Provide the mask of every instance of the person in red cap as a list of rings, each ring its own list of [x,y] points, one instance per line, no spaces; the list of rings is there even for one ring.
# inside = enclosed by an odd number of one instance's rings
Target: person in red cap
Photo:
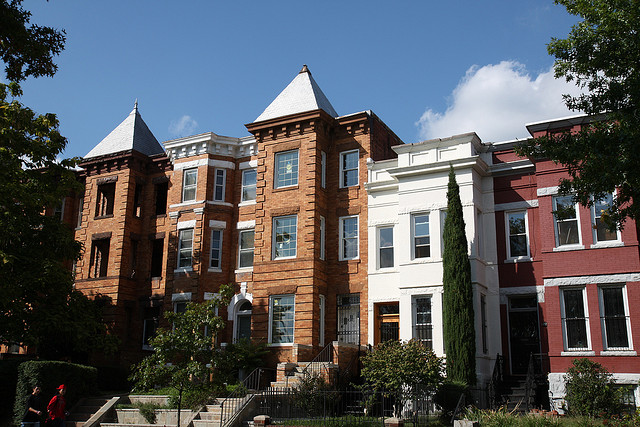
[[[50,421],[50,426],[55,427],[64,427],[65,423],[64,418],[68,414],[65,410],[66,406],[66,402],[64,396],[66,392],[66,388],[64,383],[57,388],[58,394],[54,396],[48,404],[47,409]]]

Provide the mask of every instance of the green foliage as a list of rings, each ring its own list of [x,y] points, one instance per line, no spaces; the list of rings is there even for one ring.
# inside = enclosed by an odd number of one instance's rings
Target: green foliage
[[[469,402],[470,395],[467,383],[446,379],[440,386],[434,396],[434,403],[441,409],[441,417],[445,419],[451,419],[461,395],[465,394],[465,402]]]
[[[578,96],[564,95],[565,104],[571,109],[583,111],[590,115],[605,114],[576,134],[564,133],[535,139],[518,150],[520,154],[550,159],[569,167],[570,179],[562,179],[560,190],[566,194],[573,194],[576,200],[586,206],[592,206],[593,200],[618,190],[614,205],[607,213],[611,225],[621,227],[627,217],[638,219],[640,214],[640,205],[634,202],[640,198],[640,153],[636,146],[640,136],[640,117],[638,110],[640,99],[640,69],[636,66],[640,61],[640,2],[624,0],[597,0],[589,1],[567,0],[556,0],[557,4],[564,5],[569,13],[583,19],[572,27],[566,39],[552,39],[548,46],[548,52],[556,58],[554,67],[556,77],[574,82],[588,92]]]
[[[601,365],[586,358],[573,359],[572,365],[567,371],[565,378],[566,395],[565,399],[568,405],[568,410],[571,415],[580,415],[593,417],[603,414],[615,414],[620,412],[621,406],[621,390],[615,387],[610,373]]]
[[[235,343],[229,344],[217,355],[216,364],[216,374],[222,382],[232,383],[238,380],[239,376],[239,371],[242,370],[247,376],[257,368],[264,366],[265,357],[268,353],[265,342],[254,342],[247,339],[243,339]]]
[[[317,414],[330,413],[337,403],[340,397],[339,393],[320,373],[305,373],[295,388],[295,398],[294,402],[296,406],[304,411],[309,416],[313,416]],[[327,411],[323,411],[326,407]]]
[[[523,416],[508,412],[503,408],[496,410],[482,410],[475,408],[469,408],[465,414],[465,418],[471,420],[479,422],[481,426],[486,427],[559,427],[567,424],[560,421],[557,417],[545,416],[541,416],[530,414]]]
[[[467,242],[461,201],[453,167],[450,168],[447,198],[447,215],[444,226],[443,235],[444,244],[443,263],[443,315],[447,379],[475,385],[476,379],[475,354],[475,337],[473,301],[471,278],[471,270],[467,252]]]
[[[379,344],[369,353],[362,356],[362,367],[361,374],[365,382],[365,387],[377,392],[381,392],[388,396],[393,396],[399,402],[434,392],[443,380],[443,366],[442,359],[438,358],[432,350],[426,348],[421,342],[414,340],[403,342],[391,340]],[[400,414],[400,404],[395,411]]]
[[[136,365],[130,378],[135,384],[134,390],[139,391],[151,390],[160,386],[172,387],[178,394],[177,405],[179,411],[182,406],[182,400],[184,392],[189,389],[206,388],[210,387],[211,367],[215,365],[215,358],[216,352],[213,347],[213,339],[218,332],[224,328],[224,320],[215,314],[215,308],[222,304],[227,305],[233,293],[233,287],[229,285],[221,285],[218,298],[200,303],[189,303],[183,313],[165,312],[165,317],[172,324],[172,328],[160,328],[151,342],[155,352]]]
[[[97,369],[92,367],[57,361],[28,361],[22,363],[18,368],[18,379],[15,396],[14,415],[15,422],[19,425],[24,412],[27,398],[32,391],[35,384],[39,384],[42,390],[41,395],[43,402],[47,402],[57,393],[56,388],[61,384],[65,384],[68,389],[65,396],[69,409],[81,398],[94,395],[97,391]]]
[[[162,405],[155,404],[150,402],[140,403],[140,402],[133,405],[134,408],[138,409],[140,413],[145,419],[149,424],[155,424],[156,420],[156,415],[155,411],[162,408]]]
[[[6,75],[10,81],[20,81],[29,76],[54,76],[58,66],[53,62],[53,57],[61,53],[64,48],[65,38],[65,30],[56,30],[50,27],[44,27],[37,25],[30,25],[31,13],[22,8],[22,0],[8,0],[0,3],[0,59],[4,62]]]

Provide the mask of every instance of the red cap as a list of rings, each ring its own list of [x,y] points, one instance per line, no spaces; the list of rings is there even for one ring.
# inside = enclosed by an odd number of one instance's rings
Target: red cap
[[[57,390],[66,389],[66,386],[63,384],[61,384],[57,389]]]

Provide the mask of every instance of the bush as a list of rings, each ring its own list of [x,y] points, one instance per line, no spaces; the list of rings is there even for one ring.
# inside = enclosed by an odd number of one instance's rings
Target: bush
[[[580,415],[592,417],[619,413],[621,409],[622,390],[616,388],[611,378],[611,374],[600,364],[585,358],[574,359],[565,377],[566,394],[565,399],[567,403],[569,415]]]
[[[465,416],[467,419],[477,421],[484,427],[521,427],[558,427],[566,424],[561,423],[558,418],[531,415],[519,416],[508,412],[504,409],[494,410],[481,410],[473,408],[466,411]]]
[[[26,401],[28,396],[32,391],[34,384],[39,384],[42,390],[41,397],[45,405],[56,393],[56,388],[61,384],[67,385],[66,401],[69,409],[83,397],[94,395],[97,390],[97,368],[57,361],[28,361],[22,363],[18,368],[18,378],[16,387],[14,411],[14,421],[19,425],[25,410]]]
[[[459,381],[451,380],[447,380],[442,384],[440,386],[434,396],[434,402],[441,410],[441,416],[448,419],[452,416],[455,409],[462,394],[465,394],[465,402],[469,403],[470,396],[469,389],[466,383]]]

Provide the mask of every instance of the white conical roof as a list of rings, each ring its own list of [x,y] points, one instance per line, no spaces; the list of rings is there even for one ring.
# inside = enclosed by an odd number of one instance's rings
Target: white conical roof
[[[131,150],[135,150],[148,156],[163,153],[164,151],[162,147],[147,126],[138,111],[137,100],[134,108],[125,120],[118,125],[115,129],[88,153],[84,157],[85,159],[118,153]]]
[[[337,113],[312,76],[305,64],[302,69],[296,77],[291,82],[275,99],[253,123],[293,114],[321,109],[333,117],[338,117]]]

